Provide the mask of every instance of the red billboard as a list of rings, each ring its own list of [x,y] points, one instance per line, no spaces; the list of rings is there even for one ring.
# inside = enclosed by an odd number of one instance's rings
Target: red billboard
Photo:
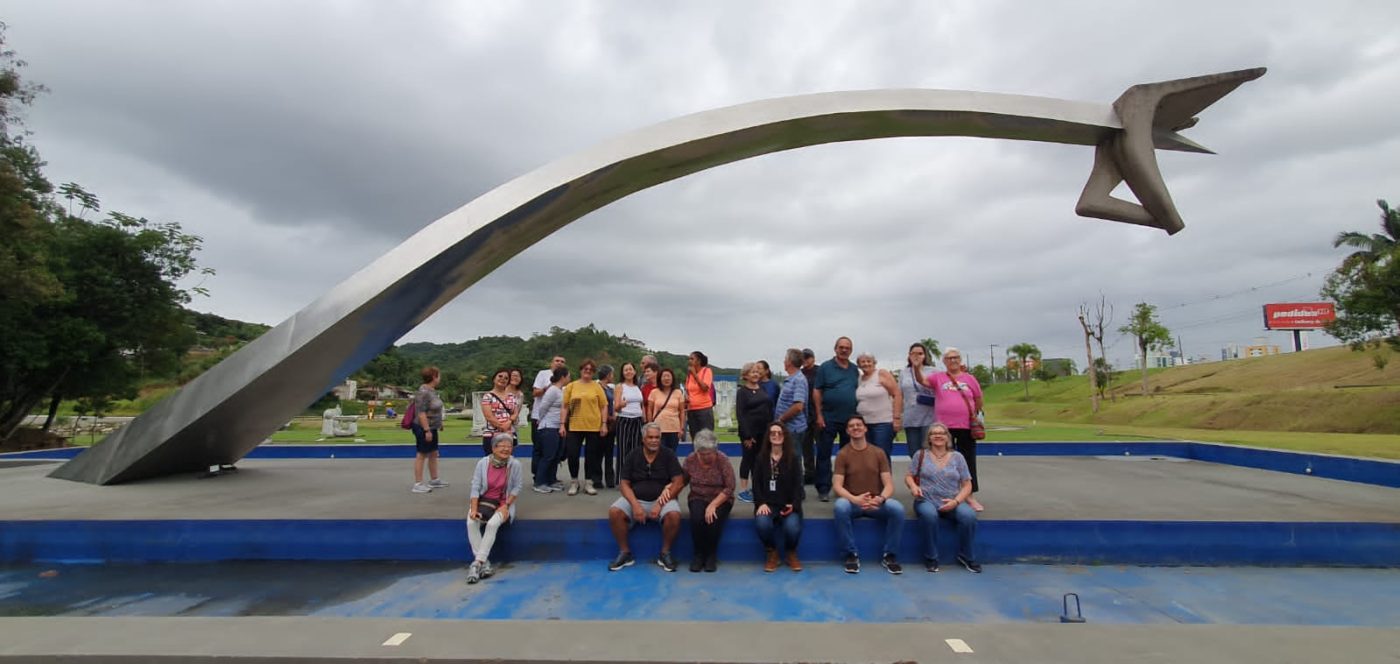
[[[1335,308],[1333,303],[1319,302],[1309,303],[1277,303],[1264,305],[1265,329],[1276,330],[1310,330],[1323,328],[1335,320]]]

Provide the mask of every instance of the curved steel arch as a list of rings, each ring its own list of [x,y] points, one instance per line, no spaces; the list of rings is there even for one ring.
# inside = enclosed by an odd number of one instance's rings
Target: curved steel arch
[[[51,476],[104,485],[236,462],[299,412],[469,287],[512,257],[583,215],[637,191],[709,168],[755,156],[819,144],[890,137],[959,136],[1014,139],[1097,146],[1094,167],[1076,209],[1079,214],[1157,227],[1173,234],[1183,227],[1156,165],[1154,149],[1209,152],[1175,132],[1194,123],[1194,115],[1241,84],[1264,74],[1262,68],[1131,87],[1112,105],[1013,95],[937,90],[881,90],[815,94],[765,100],[688,115],[633,132],[556,161],[502,185],[431,224],[89,450],[54,471]],[[1109,191],[1125,180],[1142,205],[1109,197]]]

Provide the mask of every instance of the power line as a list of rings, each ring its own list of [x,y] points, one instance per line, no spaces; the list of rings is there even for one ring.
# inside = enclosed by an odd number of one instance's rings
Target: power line
[[[1227,293],[1215,295],[1201,300],[1160,307],[1159,311],[1164,311],[1213,302],[1255,292],[1261,290],[1313,277],[1312,272],[1273,282],[1254,286],[1244,289]]]

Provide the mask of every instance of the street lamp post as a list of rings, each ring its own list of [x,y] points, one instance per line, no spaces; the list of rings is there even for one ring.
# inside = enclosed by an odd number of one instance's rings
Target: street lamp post
[[[995,357],[995,349],[1000,345],[996,344],[989,344],[989,350],[991,361],[990,369],[991,373],[991,384],[996,384],[996,375],[995,370],[996,366]]]

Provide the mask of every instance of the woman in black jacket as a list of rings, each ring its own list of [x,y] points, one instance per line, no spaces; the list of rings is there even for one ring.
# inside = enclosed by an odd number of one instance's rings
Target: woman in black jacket
[[[774,404],[761,384],[763,374],[761,368],[755,363],[746,363],[741,370],[741,384],[736,391],[736,417],[738,424],[738,432],[742,447],[742,455],[738,473],[740,490],[736,497],[745,502],[754,502],[753,494],[749,488],[750,476],[763,441],[765,424],[774,419]]]
[[[755,502],[755,529],[766,550],[765,572],[773,572],[778,568],[780,559],[776,532],[781,529],[787,564],[795,572],[801,571],[802,567],[796,552],[802,529],[803,469],[800,455],[796,453],[795,442],[781,422],[772,422],[767,428],[753,471],[753,491]]]

